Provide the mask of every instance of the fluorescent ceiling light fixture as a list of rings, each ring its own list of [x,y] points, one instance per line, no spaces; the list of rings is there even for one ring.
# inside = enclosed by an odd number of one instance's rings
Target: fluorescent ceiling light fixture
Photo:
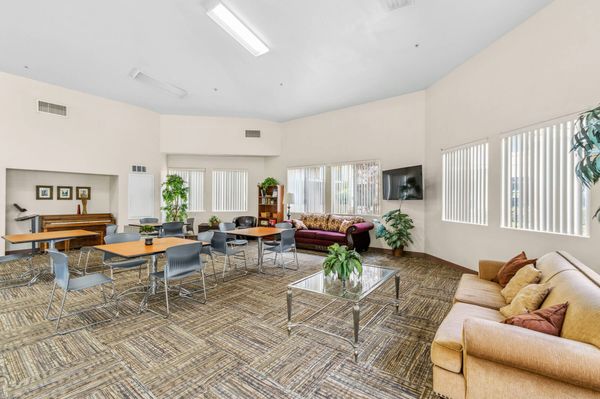
[[[208,8],[207,14],[210,18],[235,39],[252,54],[257,57],[267,53],[269,49],[264,42],[263,42],[236,16],[224,5],[220,1]]]
[[[129,74],[129,76],[133,79],[168,92],[180,98],[187,96],[187,91],[183,89],[168,83],[159,80],[144,73],[138,68],[133,68]]]

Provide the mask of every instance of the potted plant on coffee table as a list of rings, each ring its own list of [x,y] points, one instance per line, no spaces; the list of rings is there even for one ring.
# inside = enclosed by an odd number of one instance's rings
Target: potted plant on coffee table
[[[215,215],[214,215],[210,217],[208,222],[211,228],[215,229],[218,228],[219,224],[221,221],[219,217]]]
[[[362,273],[362,261],[360,255],[354,250],[350,250],[345,246],[341,246],[336,243],[328,247],[328,254],[323,263],[324,274],[327,276],[334,274],[341,280],[344,288],[349,277],[354,273],[361,275]]]
[[[150,225],[143,225],[139,228],[139,232],[141,235],[145,240],[145,244],[148,245],[152,245],[153,241],[153,236],[152,236],[156,231],[155,227]]]
[[[399,209],[388,212],[382,216],[383,220],[386,222],[387,226],[380,222],[381,221],[374,220],[376,226],[375,233],[377,238],[383,238],[392,249],[395,256],[403,256],[404,252],[404,247],[413,242],[411,231],[414,227],[413,220]]]

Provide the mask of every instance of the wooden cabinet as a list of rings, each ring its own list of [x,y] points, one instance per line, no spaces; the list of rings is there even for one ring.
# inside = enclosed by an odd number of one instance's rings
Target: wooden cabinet
[[[263,191],[259,185],[258,188],[258,226],[268,226],[269,224],[273,224],[281,222],[284,220],[284,206],[283,202],[285,193],[284,188],[284,184],[270,187]]]
[[[91,214],[79,215],[75,214],[67,215],[40,215],[40,231],[47,232],[65,230],[77,230],[81,229],[98,233],[98,236],[74,239],[56,244],[57,249],[62,250],[67,250],[80,248],[83,246],[90,246],[103,244],[107,224],[115,224],[115,219],[111,213],[103,213],[101,214]],[[47,244],[41,244],[42,249],[46,248]]]

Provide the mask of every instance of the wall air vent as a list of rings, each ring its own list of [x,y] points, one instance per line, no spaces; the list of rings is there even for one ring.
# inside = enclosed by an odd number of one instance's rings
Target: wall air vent
[[[260,138],[261,136],[261,131],[259,130],[245,130],[245,137],[248,138]]]
[[[389,11],[394,11],[398,9],[414,5],[414,4],[416,0],[381,0],[381,1],[385,8]]]
[[[62,116],[66,116],[67,114],[67,107],[63,105],[55,104],[42,101],[38,101],[38,111],[41,112],[49,113]]]
[[[131,171],[135,173],[146,173],[146,166],[140,165],[132,165],[131,167]]]

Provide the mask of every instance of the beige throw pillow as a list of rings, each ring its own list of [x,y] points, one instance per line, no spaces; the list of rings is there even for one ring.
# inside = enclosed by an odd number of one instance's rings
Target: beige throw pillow
[[[501,292],[507,304],[510,304],[514,298],[522,288],[530,284],[534,284],[539,282],[541,278],[541,271],[535,268],[533,265],[529,264],[520,269]]]
[[[531,284],[521,289],[509,305],[501,308],[500,311],[506,318],[534,311],[538,309],[548,294],[550,289],[549,283],[543,284]]]

